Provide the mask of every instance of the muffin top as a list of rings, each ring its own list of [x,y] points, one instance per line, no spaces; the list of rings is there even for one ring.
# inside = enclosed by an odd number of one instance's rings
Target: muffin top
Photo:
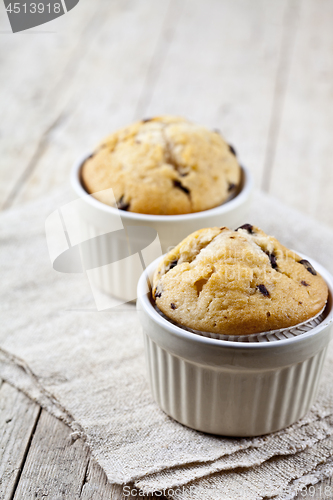
[[[246,335],[289,327],[310,319],[322,310],[328,298],[328,288],[324,280],[309,263],[255,226],[245,224],[234,231],[225,227],[219,228],[215,227],[199,230],[190,235],[164,257],[156,271],[153,280],[153,296],[157,306],[165,315],[178,324],[200,331],[229,335]]]
[[[166,215],[185,214],[210,209],[223,203],[235,194],[241,179],[241,170],[233,148],[226,143],[219,133],[194,124],[183,118],[170,116],[163,116],[137,122],[112,134],[103,141],[90,158],[86,160],[82,168],[82,181],[85,189],[100,201],[110,205],[109,197],[102,191],[112,188],[118,208],[127,211],[147,214]]]

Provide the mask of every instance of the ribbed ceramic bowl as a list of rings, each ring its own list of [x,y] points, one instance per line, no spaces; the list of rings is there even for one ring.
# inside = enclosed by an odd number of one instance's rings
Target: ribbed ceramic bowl
[[[147,285],[147,278],[151,279],[158,264],[158,258],[139,279],[137,309],[143,328],[148,376],[153,396],[161,408],[169,415],[186,426],[208,433],[239,437],[263,435],[289,426],[303,416],[309,409],[315,398],[328,345],[332,337],[333,308],[332,303],[333,292],[332,277],[323,267],[311,259],[317,269],[326,281],[329,288],[329,298],[324,321],[311,330],[296,337],[262,343],[236,342],[205,337],[185,330],[173,324],[161,316],[156,310],[151,300],[151,294],[142,292]]]
[[[249,205],[253,187],[253,182],[251,174],[246,168],[242,167],[242,182],[239,192],[234,198],[219,206],[209,210],[191,214],[164,216],[142,214],[123,211],[105,204],[88,195],[82,184],[81,177],[81,169],[84,162],[90,155],[86,154],[74,165],[71,175],[71,183],[75,193],[82,199],[79,216],[82,236],[91,240],[89,247],[91,254],[90,260],[101,264],[90,270],[90,279],[100,290],[126,301],[135,300],[137,296],[137,288],[138,280],[144,268],[160,255],[183,240],[189,234],[203,227],[218,226],[226,226],[234,228],[244,223]],[[147,249],[142,251],[142,255],[132,255],[127,249],[129,238],[126,232],[128,227],[149,227],[157,231],[158,239]],[[125,231],[116,233],[109,238],[98,238],[98,236],[119,227],[119,218]],[[109,265],[105,264],[105,255],[119,255],[120,260]],[[136,244],[140,248],[140,240]],[[133,233],[131,237],[133,242]]]

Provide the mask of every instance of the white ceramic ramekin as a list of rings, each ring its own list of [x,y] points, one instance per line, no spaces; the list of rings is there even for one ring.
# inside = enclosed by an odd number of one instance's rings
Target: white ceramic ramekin
[[[100,290],[126,301],[135,300],[137,296],[137,285],[139,277],[147,265],[184,239],[189,234],[204,227],[219,226],[226,226],[234,228],[246,222],[246,217],[253,188],[253,182],[251,174],[246,168],[242,167],[242,185],[239,194],[229,201],[215,208],[205,211],[191,214],[164,216],[152,215],[127,212],[102,203],[86,192],[81,181],[81,169],[84,162],[90,155],[86,155],[74,165],[71,175],[71,183],[75,193],[83,200],[79,205],[79,219],[83,236],[91,240],[89,246],[93,262],[100,260],[101,265],[89,270],[89,278]],[[136,255],[130,255],[130,250],[126,257],[110,264],[104,264],[106,255],[114,254],[124,255],[124,238],[128,243],[129,237],[123,233],[114,234],[112,238],[98,238],[98,236],[119,228],[119,220],[127,233],[127,228],[131,226],[143,226],[153,228],[157,233],[158,237],[149,248]]]
[[[150,298],[150,293],[144,294],[147,278],[151,279],[158,264],[158,258],[139,279],[137,309],[143,328],[148,376],[153,396],[161,408],[169,415],[184,425],[208,433],[239,437],[263,435],[289,426],[303,416],[309,409],[316,395],[328,344],[332,337],[333,306],[332,302],[333,292],[332,277],[324,268],[311,259],[317,269],[326,281],[329,288],[329,299],[327,305],[327,314],[323,322],[308,332],[292,338],[261,343],[236,342],[205,337],[187,331],[173,324],[161,316],[155,309]]]

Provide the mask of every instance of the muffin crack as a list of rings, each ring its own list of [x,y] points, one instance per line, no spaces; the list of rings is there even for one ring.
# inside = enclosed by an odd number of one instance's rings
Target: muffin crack
[[[175,171],[179,174],[181,166],[180,165],[175,158],[173,154],[172,149],[170,143],[166,137],[163,133],[165,140],[165,147],[164,158],[165,162],[173,167]]]
[[[203,245],[200,248],[198,252],[195,256],[193,260],[190,262],[188,263],[192,263],[193,262],[198,258],[202,251],[211,245],[215,239],[221,235],[223,233],[218,233],[220,234],[215,235],[211,240],[207,242]],[[222,228],[221,232],[223,230]]]
[[[277,259],[276,254],[278,253],[274,247],[273,250],[269,250],[266,246],[261,243],[256,241],[253,238],[253,242],[262,250],[262,252],[266,254],[270,262],[273,271],[277,272],[283,275],[295,283],[299,283],[299,281],[284,270],[278,267]]]
[[[293,326],[309,319],[318,313],[324,306],[327,300],[328,292],[327,285],[319,273],[313,274],[314,269],[309,262],[285,247],[274,238],[267,235],[256,226],[249,225],[240,229],[238,233],[226,228],[208,228],[197,231],[184,240],[162,260],[155,273],[153,285],[157,306],[167,317],[181,325],[203,332],[214,332],[232,335],[237,334],[250,334]],[[168,274],[164,274],[167,268],[175,268]]]
[[[174,154],[172,146],[169,140],[165,131],[166,129],[169,125],[167,125],[162,128],[162,135],[165,143],[164,158],[165,162],[170,165],[171,165],[178,175],[180,177],[184,177],[188,175],[189,173],[188,168],[184,167],[177,159]]]
[[[125,201],[130,200],[129,212],[157,215],[175,215],[200,212],[211,209],[229,201],[241,184],[242,171],[238,161],[230,152],[226,153],[226,142],[204,127],[194,124],[181,117],[161,116],[153,118],[147,118],[123,128],[110,135],[96,149],[93,156],[85,161],[82,167],[82,182],[87,192],[103,203],[114,206],[105,193],[106,189],[113,188],[117,202],[123,194]]]
[[[190,190],[184,186],[181,182],[177,180],[173,180],[173,184],[175,188],[177,188],[181,190],[190,197]]]
[[[194,282],[194,286],[196,290],[197,294],[198,298],[202,292],[204,287],[206,286],[209,281],[211,277],[215,272],[215,271],[213,268],[207,275],[201,278]]]
[[[277,256],[279,253],[278,249],[270,242],[266,244],[262,241],[256,241],[261,236],[257,236],[252,225],[248,224],[245,224],[236,230],[241,229],[245,230],[249,233],[248,237],[262,252],[266,254],[270,262],[273,271],[275,271],[283,275],[297,285],[301,285],[305,287],[309,287],[312,286],[304,280],[299,281],[299,278],[293,276],[285,270],[278,267]],[[311,263],[305,259],[297,260],[297,256],[295,254],[294,262],[304,266],[307,271],[314,276],[318,275],[317,274]],[[270,298],[270,293],[263,289],[264,285],[260,285],[256,288],[265,296]],[[307,293],[310,297],[310,292],[307,288]],[[266,295],[266,291],[269,293]]]
[[[197,293],[198,298],[199,297],[204,287],[208,282],[209,280],[209,278],[203,278],[201,279],[200,279],[194,283],[195,288]]]
[[[163,138],[165,143],[164,158],[165,162],[173,167],[176,172],[181,176],[180,171],[182,167],[177,160],[174,155],[172,149],[171,144],[165,132],[166,127],[167,129],[167,125],[166,124],[161,130]]]

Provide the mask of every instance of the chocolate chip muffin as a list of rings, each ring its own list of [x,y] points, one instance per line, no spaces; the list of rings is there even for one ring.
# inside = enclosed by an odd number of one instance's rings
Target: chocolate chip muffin
[[[107,137],[84,164],[82,168],[82,181],[86,190],[102,202],[110,204],[108,197],[103,191],[112,188],[119,209],[145,214],[170,215],[198,212],[215,207],[225,202],[235,194],[241,181],[241,169],[237,160],[234,148],[228,145],[218,131],[211,131],[190,122],[183,118],[170,116],[163,116],[141,121],[120,130]]]
[[[328,288],[324,280],[309,262],[285,247],[273,237],[267,235],[260,229],[248,223],[233,231],[225,227],[220,228],[216,227],[199,230],[190,235],[164,257],[156,271],[153,281],[153,296],[157,306],[165,315],[178,324],[198,331],[229,335],[246,335],[294,326],[310,319],[322,310],[328,298]]]

